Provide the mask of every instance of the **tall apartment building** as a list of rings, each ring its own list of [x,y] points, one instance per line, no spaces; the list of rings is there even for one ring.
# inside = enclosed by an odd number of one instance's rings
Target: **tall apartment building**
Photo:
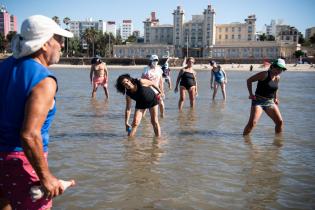
[[[12,31],[17,31],[17,20],[16,16],[9,14],[9,13],[4,6],[0,6],[0,32],[5,38],[9,32]]]
[[[106,29],[106,22],[102,20],[97,21],[93,21],[90,17],[90,19],[83,21],[70,21],[69,26],[70,31],[74,34],[74,36],[81,38],[84,33],[86,29],[91,28],[93,28],[97,30],[103,32],[101,33],[105,33]]]
[[[229,42],[229,43],[233,42],[256,41],[255,37],[256,31],[256,16],[254,15],[250,15],[245,19],[245,23],[241,23],[237,22],[228,24],[217,24],[216,27],[216,40],[217,44],[225,42],[223,43]]]
[[[115,38],[116,36],[117,30],[116,26],[116,22],[114,21],[107,21],[106,24],[106,33],[111,33]]]
[[[172,44],[173,42],[173,26],[169,24],[166,24],[160,25],[158,19],[156,19],[156,14],[155,12],[151,12],[151,17],[146,19],[146,21],[143,21],[144,25],[144,43],[157,44]]]
[[[315,27],[310,27],[312,28],[307,28],[305,32],[305,39],[307,42],[310,38],[311,37],[315,34]]]
[[[265,24],[266,35],[271,35],[275,37],[276,35],[276,22],[275,20],[271,20],[271,23],[269,25]]]
[[[133,31],[133,27],[132,20],[123,20],[121,30],[121,36],[122,40],[126,40],[129,36],[131,36]]]

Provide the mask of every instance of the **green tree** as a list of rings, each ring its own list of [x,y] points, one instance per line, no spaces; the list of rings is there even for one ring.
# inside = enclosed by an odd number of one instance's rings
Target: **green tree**
[[[299,35],[298,42],[300,44],[304,44],[305,42],[305,38],[304,40],[303,34],[300,33]]]
[[[0,34],[0,52],[4,52],[5,48],[5,41],[6,41],[4,36],[1,32]]]
[[[267,35],[267,41],[275,41],[275,37],[272,35]]]
[[[73,37],[75,38],[69,39],[69,46],[68,51],[69,49],[69,54],[72,56],[80,56],[82,51],[81,45],[80,43],[80,39],[77,37]]]
[[[294,52],[294,55],[296,58],[303,57],[305,53],[303,51],[299,50],[298,50]]]
[[[60,24],[60,20],[58,16],[53,16],[52,18],[59,26]]]
[[[261,41],[265,41],[267,38],[266,34],[264,33],[261,35],[259,35],[259,40]]]
[[[95,48],[95,43],[97,36],[98,32],[93,28],[87,28],[83,34],[83,39],[87,42],[88,48],[88,56],[92,55],[94,58],[95,54],[95,51],[94,46]],[[90,54],[91,49],[90,46],[91,44],[92,46],[92,53]]]
[[[128,42],[133,43],[137,42],[137,37],[133,35],[132,35],[128,37],[126,41],[126,44]]]

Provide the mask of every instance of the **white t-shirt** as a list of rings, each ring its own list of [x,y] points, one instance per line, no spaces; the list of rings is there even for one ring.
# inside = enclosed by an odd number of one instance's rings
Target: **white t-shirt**
[[[147,79],[151,81],[158,87],[159,87],[159,83],[161,78],[162,80],[162,76],[163,72],[159,65],[153,69],[148,66],[144,68],[144,71],[142,75],[142,78]]]

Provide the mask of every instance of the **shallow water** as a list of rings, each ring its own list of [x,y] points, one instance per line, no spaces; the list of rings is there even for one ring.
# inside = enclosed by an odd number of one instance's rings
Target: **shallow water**
[[[227,102],[222,102],[222,94],[218,91],[217,100],[213,103],[209,86],[210,71],[198,71],[199,94],[195,110],[191,110],[187,98],[182,112],[178,112],[177,106],[178,96],[171,91],[166,93],[166,117],[160,121],[163,136],[159,139],[155,138],[148,114],[141,124],[135,139],[128,139],[124,130],[124,112],[125,98],[114,90],[114,83],[117,76],[128,71],[123,69],[110,72],[110,100],[105,102],[103,89],[97,90],[97,100],[90,99],[91,89],[89,81],[89,71],[81,69],[54,70],[59,82],[59,90],[57,96],[57,105],[58,111],[51,130],[51,137],[49,161],[52,170],[57,177],[64,179],[74,178],[78,185],[54,200],[54,209],[234,209],[315,209],[315,107],[315,72],[285,72],[282,76],[280,84],[280,108],[286,126],[282,136],[274,136],[274,123],[264,114],[249,139],[244,139],[241,134],[249,116],[250,104],[245,81],[253,72],[242,72],[228,71]],[[141,75],[140,70],[131,70],[130,74],[137,77]],[[173,72],[173,82],[178,74]]]

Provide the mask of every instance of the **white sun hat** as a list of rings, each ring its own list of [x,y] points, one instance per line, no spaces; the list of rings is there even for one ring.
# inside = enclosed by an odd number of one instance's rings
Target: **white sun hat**
[[[61,28],[55,21],[48,17],[41,15],[33,15],[24,20],[21,27],[21,32],[14,37],[11,44],[14,58],[20,58],[32,54],[39,50],[49,39],[53,37],[54,34],[69,38],[73,37],[73,33],[70,32]]]
[[[155,60],[159,60],[158,56],[156,55],[151,55],[150,58],[151,61]]]

